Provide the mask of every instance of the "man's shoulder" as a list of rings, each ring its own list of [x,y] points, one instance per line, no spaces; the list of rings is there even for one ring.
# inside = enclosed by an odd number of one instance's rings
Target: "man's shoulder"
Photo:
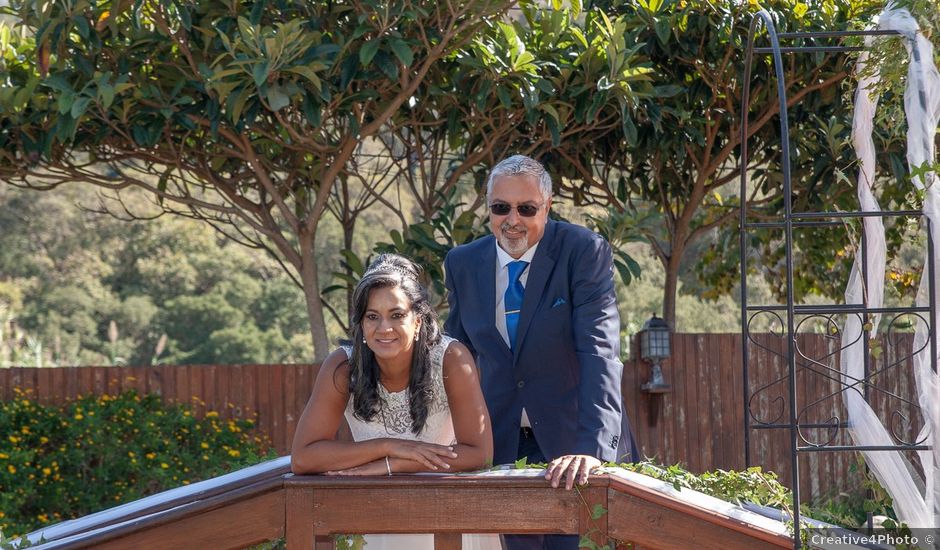
[[[454,247],[447,254],[447,259],[453,261],[460,261],[466,258],[476,258],[489,247],[495,246],[493,235],[488,235],[465,244]]]
[[[570,247],[583,247],[587,245],[597,246],[604,242],[604,238],[600,235],[587,227],[577,224],[564,221],[555,221],[555,239],[561,246]]]

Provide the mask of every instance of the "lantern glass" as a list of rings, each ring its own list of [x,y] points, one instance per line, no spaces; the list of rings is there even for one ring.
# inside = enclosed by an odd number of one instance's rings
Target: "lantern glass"
[[[671,355],[670,336],[670,330],[667,323],[663,319],[659,318],[654,315],[644,326],[643,330],[640,333],[640,349],[641,357],[646,360],[658,360],[667,358]]]

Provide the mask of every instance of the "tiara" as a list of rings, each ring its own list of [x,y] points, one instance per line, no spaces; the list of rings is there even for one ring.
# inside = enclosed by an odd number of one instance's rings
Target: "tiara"
[[[403,278],[411,278],[415,277],[415,273],[412,271],[396,265],[390,262],[383,262],[370,266],[363,275],[363,278],[378,272],[393,272],[399,275]]]

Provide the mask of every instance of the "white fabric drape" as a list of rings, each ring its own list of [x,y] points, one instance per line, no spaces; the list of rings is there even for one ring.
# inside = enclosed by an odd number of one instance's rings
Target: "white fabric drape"
[[[907,158],[912,171],[935,158],[934,141],[940,107],[940,78],[934,65],[932,46],[918,31],[917,23],[906,10],[896,9],[890,3],[879,19],[879,28],[900,31],[916,49],[918,55],[911,55],[905,99],[905,111],[909,126]],[[940,478],[937,474],[938,458],[935,450],[918,453],[927,479],[920,477],[906,458],[899,451],[863,451],[866,463],[893,500],[899,520],[912,527],[940,526],[937,493]],[[861,381],[864,377],[862,315],[849,315],[843,327],[841,361],[843,382],[849,386],[842,393],[848,414],[849,430],[856,444],[862,446],[888,446],[897,444],[864,398]],[[868,280],[863,280],[861,254],[856,256],[845,294],[846,304],[864,304],[866,295],[868,307],[878,308],[883,306],[886,244],[881,217],[864,217],[864,229],[867,241],[866,257]],[[875,75],[860,80],[857,92],[853,129],[853,142],[861,164],[858,180],[858,196],[861,210],[874,212],[881,210],[872,192],[875,169],[875,151],[872,136],[872,126],[877,103],[867,90],[880,79]],[[914,357],[915,378],[917,382],[918,400],[925,418],[925,425],[917,440],[932,447],[940,415],[937,408],[937,376],[932,372],[927,327],[921,320],[915,330],[914,350],[921,349]],[[919,188],[926,188],[924,211],[934,243],[940,244],[940,189],[933,184],[935,175],[929,172],[922,181],[914,181]],[[917,301],[917,305],[929,305],[929,280],[940,280],[940,261],[935,268],[925,261]],[[861,52],[856,69],[860,74],[868,61],[868,52]],[[880,316],[871,317],[873,332],[877,331]],[[932,327],[940,327],[937,319],[931,319]]]

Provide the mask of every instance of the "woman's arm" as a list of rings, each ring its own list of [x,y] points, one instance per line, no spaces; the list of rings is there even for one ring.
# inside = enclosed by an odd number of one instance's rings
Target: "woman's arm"
[[[437,471],[467,471],[480,469],[491,465],[493,452],[492,429],[473,358],[467,347],[457,341],[452,341],[445,353],[443,368],[444,385],[453,421],[457,444],[455,448],[457,458],[444,458],[449,467]],[[428,471],[423,466],[411,460],[392,458],[390,464],[393,472],[407,472]]]
[[[295,474],[318,473],[352,468],[380,460],[384,463],[385,457],[398,457],[411,461],[427,470],[446,469],[442,456],[450,457],[454,455],[453,450],[444,446],[387,438],[374,439],[357,442],[336,440],[336,433],[343,419],[343,413],[350,397],[348,391],[349,367],[345,351],[341,349],[335,351],[327,357],[320,369],[311,396],[299,421],[292,444],[291,467]]]

